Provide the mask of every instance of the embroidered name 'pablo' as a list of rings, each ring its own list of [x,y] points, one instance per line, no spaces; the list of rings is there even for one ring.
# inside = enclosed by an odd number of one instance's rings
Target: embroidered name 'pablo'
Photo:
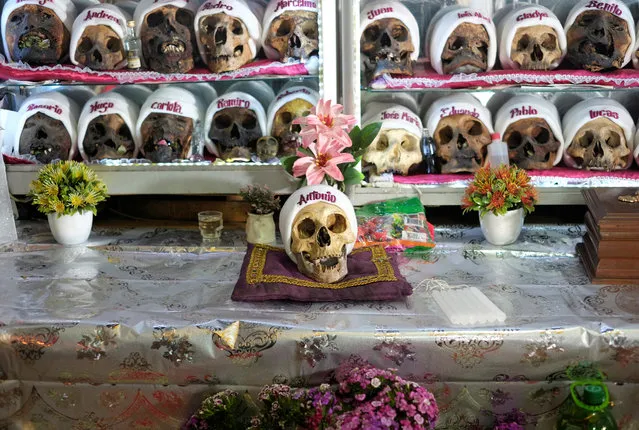
[[[513,118],[518,116],[527,115],[536,115],[539,113],[538,112],[534,107],[530,106],[523,106],[520,108],[516,107],[510,110],[510,117]]]

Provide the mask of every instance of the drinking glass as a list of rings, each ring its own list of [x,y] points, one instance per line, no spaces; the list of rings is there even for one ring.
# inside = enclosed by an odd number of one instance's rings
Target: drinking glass
[[[222,212],[216,211],[204,211],[198,213],[198,220],[200,232],[203,240],[203,244],[209,245],[219,241],[223,227],[223,216]]]

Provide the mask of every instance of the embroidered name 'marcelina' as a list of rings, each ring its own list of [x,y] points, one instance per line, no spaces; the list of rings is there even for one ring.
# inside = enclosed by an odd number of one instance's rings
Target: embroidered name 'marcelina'
[[[322,200],[331,203],[336,203],[336,196],[329,192],[322,193],[315,191],[310,192],[305,195],[301,195],[297,204],[301,205],[305,204],[310,201]]]
[[[282,0],[277,3],[276,9],[275,7],[275,12],[279,11],[279,10],[291,7],[310,8],[317,8],[316,2],[309,0]]]

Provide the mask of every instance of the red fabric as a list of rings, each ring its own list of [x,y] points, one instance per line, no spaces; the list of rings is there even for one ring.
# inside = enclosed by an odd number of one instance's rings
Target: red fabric
[[[2,154],[5,164],[37,164],[33,162],[25,159],[14,157],[6,154]]]
[[[308,75],[309,73],[305,65],[301,63],[282,63],[270,60],[260,60],[244,66],[236,71],[219,74],[211,73],[208,69],[200,68],[185,74],[165,74],[149,71],[127,71],[126,69],[118,71],[96,71],[71,65],[42,66],[32,67],[23,63],[7,63],[4,58],[0,56],[0,79],[7,80],[35,82],[46,81],[52,81],[81,82],[89,84],[155,83],[180,82],[217,81],[231,80],[239,78],[269,75],[283,75],[287,76]]]
[[[603,177],[621,179],[639,180],[639,170],[624,170],[608,172],[604,171],[600,171],[573,169],[562,167],[556,167],[548,170],[534,170],[528,171],[529,176],[534,180],[535,177],[557,177],[580,180],[596,177]],[[394,176],[394,182],[405,184],[439,185],[472,179],[472,174],[462,173],[464,174],[427,174],[408,176]]]

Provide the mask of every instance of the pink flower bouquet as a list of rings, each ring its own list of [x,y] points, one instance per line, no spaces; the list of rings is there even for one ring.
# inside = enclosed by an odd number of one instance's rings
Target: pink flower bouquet
[[[292,123],[301,125],[301,145],[294,156],[286,157],[281,160],[282,164],[287,172],[297,178],[302,178],[301,186],[318,184],[325,182],[330,185],[337,185],[339,189],[343,191],[346,185],[359,184],[364,177],[357,167],[366,149],[372,142],[378,134],[381,124],[375,123],[367,125],[364,129],[354,126],[356,121],[354,116],[343,114],[343,108],[340,104],[331,105],[330,101],[320,100],[308,116],[295,119]]]

